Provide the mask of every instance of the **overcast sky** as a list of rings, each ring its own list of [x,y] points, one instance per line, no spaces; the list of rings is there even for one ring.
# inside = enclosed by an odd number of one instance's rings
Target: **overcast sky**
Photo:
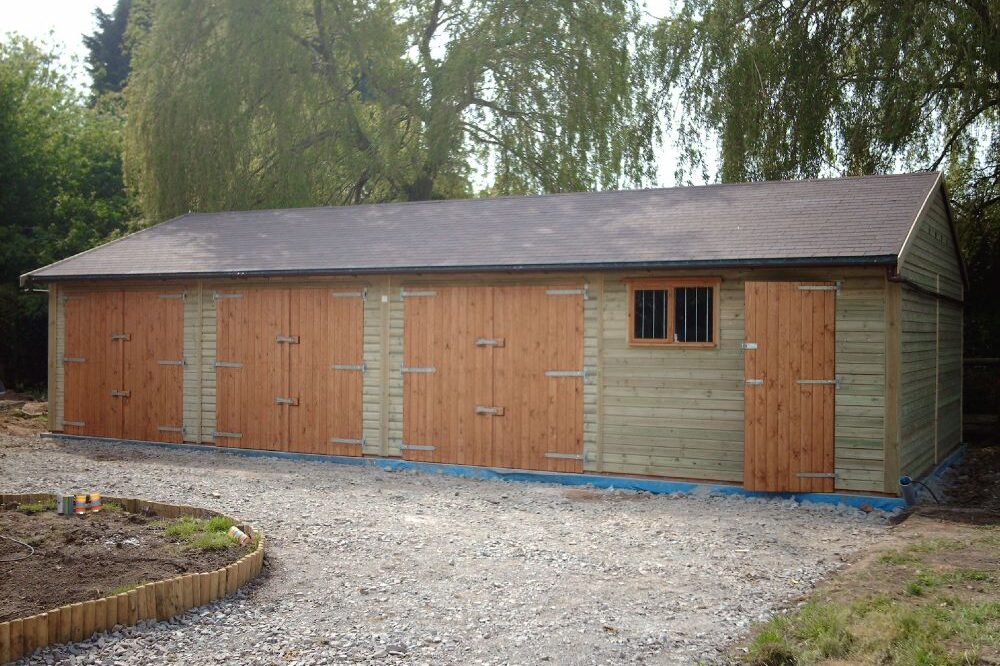
[[[85,67],[86,50],[82,41],[82,35],[93,33],[95,26],[93,11],[98,7],[109,13],[114,7],[117,0],[0,0],[0,35],[10,32],[16,32],[32,39],[58,47],[78,86],[83,90],[89,86],[89,79]],[[658,151],[659,185],[674,185],[674,162],[676,153],[671,138],[667,138],[664,145]],[[647,0],[647,9],[652,16],[664,16],[675,0]]]

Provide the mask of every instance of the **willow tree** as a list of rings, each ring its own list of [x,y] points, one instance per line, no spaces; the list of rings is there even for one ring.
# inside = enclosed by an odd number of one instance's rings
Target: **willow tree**
[[[827,174],[870,174],[907,168],[946,169],[972,282],[968,339],[973,350],[1000,352],[996,342],[1000,313],[990,302],[998,286],[1000,236],[1000,3],[996,0],[915,0],[906,2],[867,0],[681,0],[676,14],[661,21],[656,30],[659,64],[671,100],[680,100],[672,119],[685,157],[679,176],[706,168],[705,148],[720,150],[720,178],[729,181],[806,177]]]
[[[496,192],[561,191],[640,183],[652,175],[655,116],[645,85],[649,63],[640,12],[633,0],[601,0],[550,2],[486,0],[220,0],[210,3],[189,1],[147,3],[135,12],[147,27],[138,31],[127,98],[126,166],[148,220],[156,221],[190,209],[202,210],[349,203],[468,196],[476,186]]]

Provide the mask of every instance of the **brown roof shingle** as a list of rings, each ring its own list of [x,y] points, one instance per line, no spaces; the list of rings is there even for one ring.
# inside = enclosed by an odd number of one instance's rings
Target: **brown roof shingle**
[[[333,207],[188,214],[26,274],[21,281],[47,281],[60,279],[259,274],[397,272],[413,270],[551,269],[584,267],[810,263],[893,262],[930,191],[939,183],[939,173],[923,172],[910,174],[618,191]]]

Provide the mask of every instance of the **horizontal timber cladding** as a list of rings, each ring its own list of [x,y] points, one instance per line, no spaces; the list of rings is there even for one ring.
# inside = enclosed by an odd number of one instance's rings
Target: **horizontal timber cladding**
[[[738,482],[743,481],[744,437],[744,284],[746,280],[797,280],[836,281],[841,285],[836,297],[836,377],[841,381],[835,397],[835,486],[837,490],[883,491],[885,352],[885,312],[884,271],[876,269],[764,269],[737,271],[678,271],[655,274],[680,277],[721,276],[719,344],[715,350],[629,347],[626,327],[628,308],[625,279],[653,274],[605,274],[604,281],[602,384],[603,471]]]
[[[58,422],[67,433],[180,443],[183,438],[183,309],[184,289],[180,287],[175,290],[145,289],[109,290],[105,289],[65,290],[61,312],[63,337],[56,345],[63,384],[53,392],[64,403],[57,408]]]
[[[217,314],[217,339],[215,358],[217,404],[213,436],[218,444],[235,447],[343,455],[362,455],[363,376],[367,369],[363,356],[363,321],[365,292],[363,288],[342,289],[319,285],[294,288],[268,287],[221,287],[212,292]]]
[[[922,293],[903,285],[901,303],[901,335],[902,341],[900,387],[900,473],[915,476],[923,474],[947,456],[961,441],[962,309],[958,304]]]
[[[935,188],[929,197],[908,238],[900,255],[899,274],[922,287],[955,299],[961,299],[964,291],[962,274],[959,261],[959,256],[948,215],[946,204],[941,188]]]
[[[835,469],[837,490],[884,491],[883,444],[885,401],[885,272],[878,268],[776,269],[568,274],[523,274],[401,275],[335,279],[208,280],[188,288],[184,307],[184,423],[188,441],[212,443],[214,433],[231,428],[217,418],[218,378],[223,381],[225,368],[216,368],[216,362],[233,361],[220,354],[219,324],[231,302],[213,298],[214,293],[271,287],[294,289],[306,287],[368,292],[361,304],[362,349],[357,357],[366,369],[361,374],[361,436],[364,454],[398,456],[403,454],[404,384],[403,364],[404,308],[403,287],[434,289],[440,286],[586,286],[588,293],[582,299],[582,367],[587,377],[550,379],[582,384],[583,470],[739,482],[743,474],[743,392],[744,280],[838,281],[841,288],[836,297],[836,374],[841,383],[835,395]],[[685,277],[720,277],[719,344],[715,349],[641,348],[628,346],[626,278],[650,276]],[[57,299],[57,354],[68,355],[66,311],[73,302]],[[56,400],[66,392],[66,366],[56,364]],[[944,412],[938,427],[948,428]],[[59,291],[74,292],[73,284]],[[64,406],[55,405],[60,417]]]

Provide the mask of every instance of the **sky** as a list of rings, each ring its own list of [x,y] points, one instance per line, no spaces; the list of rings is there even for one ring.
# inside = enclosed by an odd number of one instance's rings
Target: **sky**
[[[99,7],[106,12],[111,12],[117,0],[0,0],[0,36],[9,32],[16,32],[35,40],[58,47],[76,85],[82,90],[87,90],[90,81],[85,67],[86,49],[82,40],[83,35],[95,31],[94,9]],[[657,153],[659,185],[669,186],[674,184],[675,159],[677,154],[673,144],[674,137],[667,135]],[[647,11],[654,16],[665,16],[674,0],[647,0]]]

